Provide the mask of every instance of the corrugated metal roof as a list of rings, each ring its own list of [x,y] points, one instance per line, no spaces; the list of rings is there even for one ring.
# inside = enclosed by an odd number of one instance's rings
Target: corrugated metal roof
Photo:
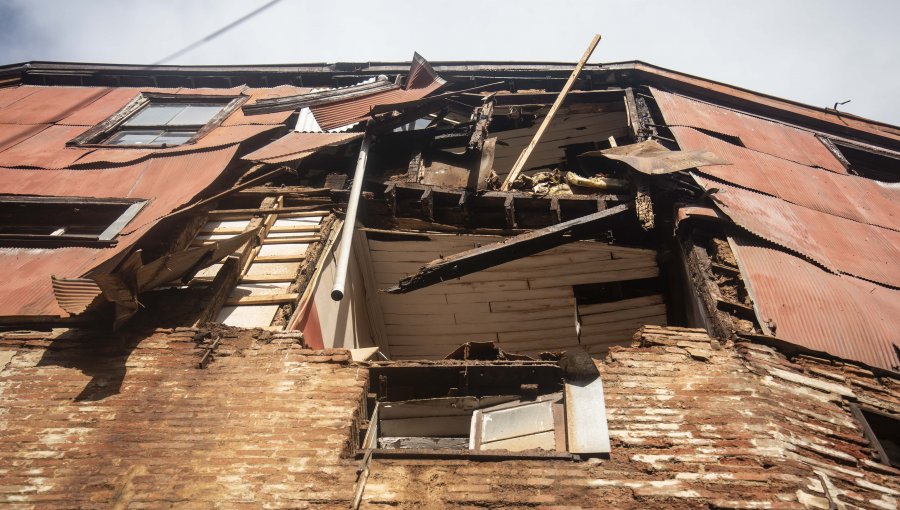
[[[700,127],[709,130],[739,137],[746,147],[806,165],[823,168],[837,173],[846,174],[846,170],[822,142],[818,140],[813,132],[808,131],[740,112],[698,101],[676,94],[652,89],[653,95],[668,124]]]
[[[0,188],[4,193],[60,196],[142,198],[152,199],[119,235],[115,246],[103,249],[83,248],[34,249],[0,248],[0,281],[5,282],[0,288],[0,316],[66,316],[65,312],[55,300],[50,277],[73,278],[81,277],[99,264],[124,254],[159,218],[191,200],[212,183],[235,156],[237,145],[220,149],[185,154],[178,157],[154,158],[129,166],[82,171],[0,169]]]
[[[749,282],[751,295],[760,320],[773,326],[776,337],[808,348],[890,370],[897,370],[899,364],[895,348],[900,330],[900,291],[886,288],[854,277],[831,274],[808,262],[779,250],[762,246],[758,243],[737,238],[732,244],[740,269]]]
[[[845,273],[893,287],[900,287],[900,232],[842,218],[792,204],[779,199],[695,175],[695,179],[707,190],[720,189],[711,195],[716,204],[738,225],[759,236],[813,260],[833,272]]]
[[[52,289],[58,304],[65,312],[75,315],[82,313],[96,301],[102,295],[102,291],[98,285],[92,280],[79,278],[67,279],[54,277],[52,280]]]
[[[862,177],[825,171],[789,161],[732,144],[691,128],[675,126],[672,130],[682,148],[689,149],[701,147],[709,150],[729,161],[732,165],[714,165],[697,168],[699,173],[780,198],[785,201],[836,216],[895,230],[900,230],[900,214],[894,204],[900,203],[900,188],[890,186]]]
[[[407,88],[382,91],[363,96],[311,107],[312,112],[321,129],[328,130],[345,126],[365,120],[369,115],[373,106],[381,104],[401,103],[421,99],[444,85],[445,81],[436,74],[428,63],[416,53],[413,60],[407,80]]]
[[[266,162],[275,159],[282,161],[292,156],[329,146],[340,145],[361,137],[363,133],[309,133],[292,132],[249,154],[245,155],[242,159],[253,161]]]
[[[759,238],[737,238],[732,245],[760,321],[782,340],[894,371],[899,363],[894,348],[900,326],[900,240],[900,222],[896,216],[900,189],[849,174],[813,132],[665,92],[652,90],[665,119],[683,150],[710,150],[733,164],[700,167],[691,173],[706,190],[719,189],[710,197],[731,220]],[[739,138],[744,147],[715,135],[719,133]],[[764,245],[760,238],[778,246]]]

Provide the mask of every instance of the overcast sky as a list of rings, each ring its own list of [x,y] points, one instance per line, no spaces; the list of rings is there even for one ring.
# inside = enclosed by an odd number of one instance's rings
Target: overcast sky
[[[832,106],[836,101],[853,100],[841,110],[900,125],[900,0],[850,2],[833,0],[679,1],[563,1],[417,1],[283,0],[236,28],[173,61],[177,64],[239,64],[409,60],[414,50],[431,60],[577,61],[594,32],[604,37],[590,62],[637,60],[818,106]],[[0,64],[37,60],[151,64],[222,27],[269,0],[0,0]]]

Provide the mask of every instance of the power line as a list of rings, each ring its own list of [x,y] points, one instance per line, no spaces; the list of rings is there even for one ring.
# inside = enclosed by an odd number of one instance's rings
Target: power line
[[[218,30],[195,42],[152,64],[153,65],[160,65],[172,60],[217,37],[273,6],[282,0],[271,0],[271,1],[223,27]]]

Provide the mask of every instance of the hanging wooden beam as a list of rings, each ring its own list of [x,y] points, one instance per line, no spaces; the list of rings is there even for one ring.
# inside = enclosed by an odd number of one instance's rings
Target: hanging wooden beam
[[[499,242],[465,251],[452,256],[432,261],[424,266],[415,274],[401,280],[396,287],[387,289],[387,293],[405,293],[439,283],[446,280],[457,278],[531,255],[587,237],[608,228],[612,223],[622,220],[622,214],[635,208],[633,203],[627,203],[572,220],[505,239]]]
[[[523,169],[531,153],[550,124],[558,109],[559,109],[588,59],[589,59],[601,38],[600,34],[596,34],[582,57],[575,67],[573,71],[548,113],[542,122],[528,146],[523,150],[504,182],[501,189],[505,191],[510,189],[511,185],[519,175]]]

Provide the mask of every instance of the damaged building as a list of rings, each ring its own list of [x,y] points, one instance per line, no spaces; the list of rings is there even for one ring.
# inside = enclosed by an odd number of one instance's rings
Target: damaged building
[[[139,66],[34,62],[0,67],[0,499],[8,508],[498,508],[897,509],[900,489],[900,128],[828,108],[813,107],[638,62],[579,64],[427,61],[416,53],[411,62],[246,66]]]

